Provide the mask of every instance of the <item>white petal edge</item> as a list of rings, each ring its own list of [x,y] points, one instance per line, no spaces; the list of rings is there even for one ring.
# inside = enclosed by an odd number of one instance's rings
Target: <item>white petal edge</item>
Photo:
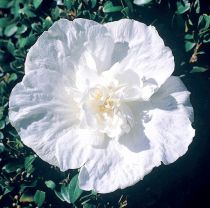
[[[24,144],[31,148],[44,160],[53,165],[57,165],[57,160],[55,157],[55,145],[58,138],[66,133],[77,121],[76,114],[77,116],[76,109],[73,105],[73,101],[69,95],[65,91],[65,79],[60,78],[60,83],[57,79],[59,75],[57,72],[41,70],[42,71],[32,71],[25,75],[21,83],[18,84],[14,87],[10,96],[9,105],[9,118],[11,123],[16,129]]]

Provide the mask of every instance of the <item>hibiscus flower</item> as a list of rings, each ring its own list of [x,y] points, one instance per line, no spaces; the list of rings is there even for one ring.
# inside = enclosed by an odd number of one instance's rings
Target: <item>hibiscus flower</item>
[[[172,163],[185,153],[194,136],[194,130],[191,126],[193,111],[189,99],[189,93],[179,77],[170,76],[174,70],[174,58],[170,49],[166,47],[155,28],[133,20],[124,19],[114,22],[102,24],[86,19],[76,19],[72,22],[61,18],[47,31],[42,34],[28,52],[25,63],[25,75],[22,81],[15,86],[11,94],[9,104],[9,117],[12,124],[16,129],[23,143],[34,150],[39,157],[45,161],[60,168],[61,171],[80,168],[79,177],[79,187],[84,190],[92,190],[102,193],[111,192],[119,188],[123,189],[138,182],[155,167],[161,165],[161,161],[165,164]]]

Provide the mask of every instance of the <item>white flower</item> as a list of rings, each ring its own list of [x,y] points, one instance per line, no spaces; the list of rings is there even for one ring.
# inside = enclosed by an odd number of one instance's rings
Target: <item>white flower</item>
[[[180,79],[171,75],[174,69],[174,59],[170,49],[164,45],[155,28],[133,20],[126,19],[102,25],[86,19],[76,19],[72,21],[61,19],[55,23],[48,31],[43,33],[28,52],[25,63],[25,75],[21,83],[17,84],[11,93],[9,105],[9,115],[11,123],[17,130],[24,144],[30,147],[44,160],[53,165],[57,166],[63,171],[70,169],[80,168],[79,179],[79,186],[85,190],[94,190],[101,193],[111,192],[119,188],[125,188],[138,182],[156,166],[161,165],[161,161],[165,164],[172,163],[185,153],[194,135],[194,130],[191,126],[193,111],[189,99],[189,93]]]

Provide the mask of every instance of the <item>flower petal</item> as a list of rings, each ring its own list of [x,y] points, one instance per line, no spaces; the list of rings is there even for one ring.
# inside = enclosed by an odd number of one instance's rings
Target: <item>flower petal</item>
[[[108,193],[114,191],[119,188],[123,189],[134,184],[143,178],[147,173],[151,171],[153,167],[160,165],[160,158],[151,151],[143,151],[137,154],[133,153],[121,145],[117,144],[115,140],[111,140],[107,148],[103,149],[94,149],[91,158],[81,169],[79,175],[79,186],[84,190],[93,190],[100,193]]]
[[[119,70],[133,70],[138,73],[140,77],[146,80],[152,79],[160,86],[164,83],[167,78],[171,75],[174,69],[174,59],[170,49],[164,45],[164,43],[153,26],[146,26],[145,24],[132,20],[124,19],[119,21],[105,24],[104,25],[110,32],[116,44],[116,42],[121,49],[120,57],[122,56],[119,61]],[[117,54],[116,54],[111,55],[116,58]],[[127,47],[125,47],[125,43],[127,43]]]
[[[89,52],[93,57],[97,65],[97,70],[104,70],[110,67],[112,50],[113,50],[113,41],[106,28],[102,25],[96,22],[84,19],[77,19],[73,21],[69,21],[65,19],[61,19],[52,25],[48,31],[44,32],[38,39],[36,43],[31,47],[27,55],[25,65],[25,74],[32,70],[47,69],[66,72],[66,69],[63,69],[63,63],[67,56],[74,65],[78,65],[80,58],[83,54],[83,52]]]
[[[162,161],[166,164],[171,163],[178,159],[181,156],[185,154],[195,134],[195,132],[191,125],[191,121],[193,120],[193,110],[190,104],[189,99],[189,93],[179,78],[175,77],[170,77],[166,82],[159,90],[151,99],[152,105],[152,109],[150,112],[151,116],[150,120],[144,123],[145,131],[146,136],[152,141],[158,142],[160,147],[162,150]]]
[[[71,56],[76,54],[78,57],[81,52],[83,48],[83,43],[82,38],[77,34],[79,33],[78,29],[74,26],[73,22],[63,19],[61,19],[53,24],[48,31],[44,32],[38,39],[35,44],[31,47],[27,55],[25,63],[25,73],[27,74],[30,70],[35,70],[45,69],[57,71],[63,70],[61,66],[64,58],[67,56]],[[78,44],[73,44],[76,42]]]
[[[53,165],[57,165],[57,161],[55,157],[55,145],[58,138],[63,135],[74,125],[77,123],[78,109],[74,101],[71,96],[72,96],[73,91],[69,93],[70,88],[66,90],[67,83],[71,82],[64,77],[61,77],[57,72],[42,70],[37,71],[32,71],[25,75],[22,82],[16,85],[10,96],[9,109],[9,119],[18,132],[23,142],[30,147],[44,160]],[[60,80],[58,80],[58,76],[60,76]]]

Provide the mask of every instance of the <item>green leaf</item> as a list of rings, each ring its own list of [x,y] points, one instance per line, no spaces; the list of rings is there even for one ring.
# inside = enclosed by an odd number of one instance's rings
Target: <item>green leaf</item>
[[[36,10],[41,4],[43,0],[33,0],[33,5]]]
[[[0,130],[5,128],[5,121],[4,120],[0,120]]]
[[[56,186],[56,184],[51,180],[47,180],[49,181],[45,181],[45,185],[52,190],[54,190]]]
[[[197,73],[204,72],[208,70],[208,68],[198,66],[194,66],[192,70],[191,69],[190,73]]]
[[[68,8],[66,9],[71,9],[74,3],[72,2],[74,1],[68,0],[64,0],[64,5]]]
[[[38,190],[37,190],[34,196],[34,202],[36,203],[38,207],[41,207],[43,204],[45,200],[45,192]]]
[[[19,201],[21,202],[25,202],[23,203],[28,202],[33,202],[34,201],[34,197],[33,196],[30,192],[26,191],[27,192],[24,192],[21,196]]]
[[[94,8],[96,6],[97,2],[97,0],[91,0],[91,8]]]
[[[63,197],[61,193],[62,192],[59,192],[55,190],[54,191],[55,195],[62,201],[67,201],[63,198]],[[68,202],[68,201],[66,202],[70,203],[72,202]]]
[[[60,193],[63,199],[69,203],[75,203],[78,198],[79,198],[83,191],[79,188],[78,183],[78,174],[72,178],[70,182],[67,186],[63,185],[61,187],[61,191]]]
[[[61,189],[60,195],[62,199],[63,197],[63,200],[69,203],[71,203],[70,199],[70,195],[69,191],[70,193],[69,186],[64,186],[66,185],[62,184]]]
[[[21,193],[27,188],[31,188],[36,186],[37,184],[37,180],[34,181],[29,183],[22,183],[20,186],[20,193]]]
[[[30,18],[36,17],[37,15],[32,11],[30,6],[26,4],[25,4],[23,9],[23,13],[25,14]]]
[[[14,55],[15,47],[13,43],[12,44],[11,40],[9,40],[6,45],[6,47],[9,53],[13,55]]]
[[[9,37],[15,34],[18,29],[18,28],[14,22],[13,24],[9,25],[5,28],[4,33],[7,37]]]
[[[2,119],[4,115],[4,107],[0,107],[0,119]]]
[[[3,17],[1,18],[0,19],[0,27],[3,28],[4,28],[10,24],[11,20],[11,18],[9,17]]]
[[[13,3],[13,1],[7,0],[0,0],[0,9],[6,9],[10,7],[11,7],[11,6]]]
[[[210,16],[209,16],[205,14],[201,16],[200,15],[198,22],[198,29],[202,31],[207,30],[210,26]]]
[[[32,164],[36,158],[36,155],[30,155],[26,157],[24,163],[24,168],[27,170],[31,168]]]
[[[16,162],[13,162],[9,163],[4,166],[3,166],[2,170],[3,170],[8,173],[16,172],[17,169],[20,168],[22,169],[23,167],[23,165],[19,163],[19,164]]]
[[[132,0],[125,0],[126,5],[127,3],[128,9],[131,13],[132,12],[134,11],[133,5],[131,1]]]
[[[3,153],[5,150],[6,149],[3,143],[0,143],[0,153]],[[3,139],[4,137],[5,136],[1,133],[3,132],[0,132],[0,139]]]
[[[26,32],[27,28],[27,26],[23,24],[19,27],[18,26],[17,34],[24,34],[22,33]]]
[[[11,73],[7,81],[7,83],[11,84],[11,83],[16,81],[18,77],[17,78],[17,74],[13,73]]]
[[[121,10],[121,11],[124,16],[128,17],[129,13],[129,9],[130,8],[126,7]]]
[[[53,23],[51,17],[47,16],[49,17],[46,17],[46,19],[44,19],[43,23],[43,27],[44,29],[48,29]]]
[[[105,13],[119,12],[124,8],[121,6],[114,6],[111,1],[108,1],[104,4],[103,11]]]
[[[147,4],[151,3],[153,0],[134,0],[134,4],[141,6]]]
[[[185,42],[185,51],[188,52],[193,49],[196,44],[194,42],[186,41]]]
[[[193,40],[194,36],[193,34],[187,34],[184,36],[185,40]]]
[[[83,206],[83,208],[96,208],[97,206],[98,205],[87,203],[86,202]]]
[[[200,12],[200,0],[196,0],[194,4],[195,9],[197,14],[201,13]]]
[[[79,198],[83,191],[79,188],[78,183],[78,174],[72,178],[69,184],[70,196],[70,200],[72,203],[77,202],[75,201]]]
[[[178,14],[182,14],[189,10],[190,8],[190,2],[189,4],[188,0],[183,0],[185,1],[177,1],[176,3],[177,9],[176,13]]]
[[[204,44],[205,43],[209,43],[210,41],[210,33],[206,33],[205,35],[204,33],[203,39]]]
[[[56,19],[55,20],[59,18],[60,14],[60,9],[57,7],[55,7],[55,8],[51,10],[51,13],[52,19]]]

